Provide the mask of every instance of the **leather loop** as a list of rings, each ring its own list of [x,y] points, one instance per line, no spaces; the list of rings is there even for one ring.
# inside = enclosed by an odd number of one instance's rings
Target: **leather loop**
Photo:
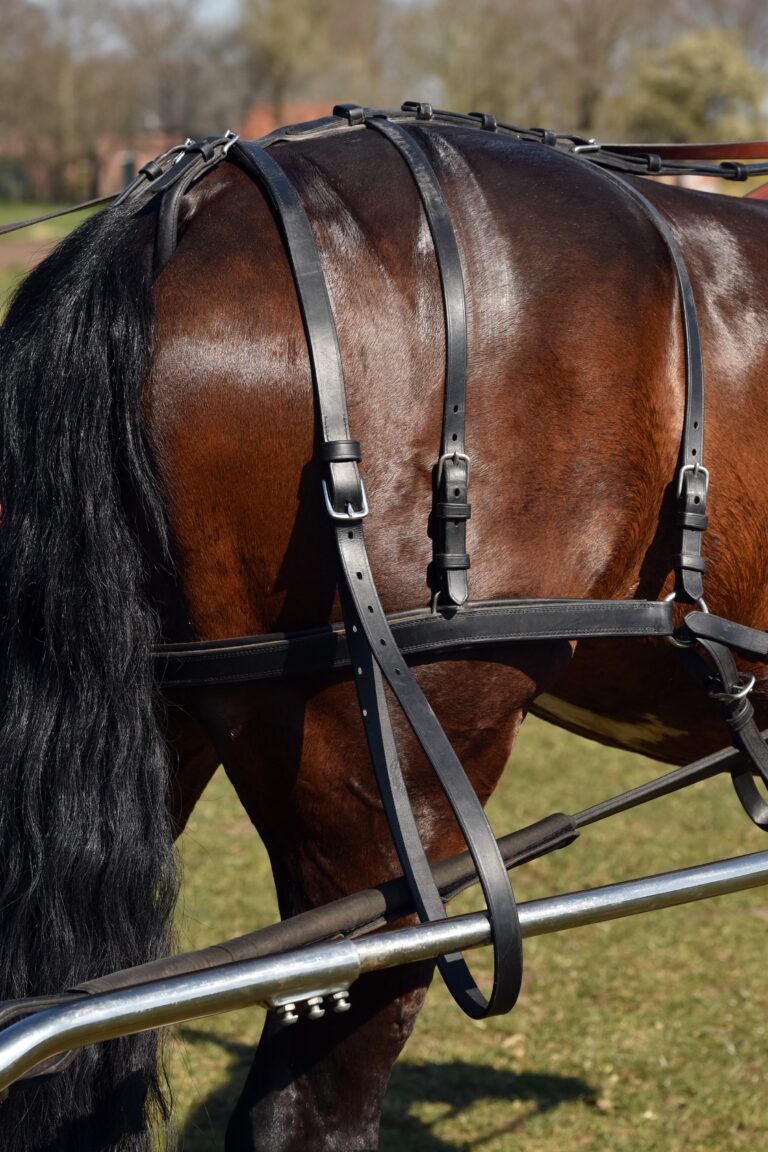
[[[706,530],[708,526],[708,518],[706,514],[691,512],[682,510],[677,513],[676,522],[679,527],[688,528],[702,532]]]
[[[325,462],[331,463],[352,462],[360,462],[362,458],[360,442],[355,440],[337,440],[324,443],[320,446],[320,458]]]
[[[344,118],[349,125],[355,125],[363,123],[365,116],[365,111],[363,107],[353,103],[342,103],[334,106],[332,110],[332,115]]]
[[[449,519],[461,519],[465,520],[471,518],[471,505],[466,503],[437,503],[435,506],[436,515],[442,518]]]
[[[675,555],[675,565],[677,569],[693,572],[705,573],[707,567],[707,562],[705,558],[696,554],[686,553],[680,553]]]
[[[451,553],[445,554],[438,553],[434,556],[433,561],[436,566],[444,570],[456,570],[469,569],[470,565],[470,558],[468,554]]]

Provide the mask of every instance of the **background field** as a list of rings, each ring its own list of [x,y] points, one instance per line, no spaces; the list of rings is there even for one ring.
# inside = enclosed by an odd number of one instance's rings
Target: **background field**
[[[393,1075],[383,1121],[382,1152],[562,1152],[576,1148],[605,1152],[728,1152],[765,1147],[763,1087],[768,992],[764,959],[768,896],[759,890],[692,906],[533,940],[526,945],[526,979],[522,999],[510,1017],[474,1024],[461,1015],[435,983],[414,1034]],[[575,846],[515,872],[517,898],[525,899],[764,848],[762,835],[747,822],[726,780],[714,780],[586,830]],[[266,859],[222,772],[202,800],[181,843],[186,875],[178,923],[181,947],[200,946],[274,920],[276,913]],[[499,835],[553,810],[574,811],[659,772],[651,762],[584,742],[529,718],[489,813]],[[181,1027],[171,1066],[179,1123],[186,1152],[219,1152],[225,1118],[235,1100],[263,1021],[256,1009]],[[488,951],[475,953],[475,964],[488,970]]]
[[[87,210],[49,221],[0,237],[0,320],[4,314],[9,295],[17,285],[23,274],[48,252],[52,247],[90,214]],[[0,226],[53,212],[64,206],[59,204],[31,203],[8,201],[0,201]]]

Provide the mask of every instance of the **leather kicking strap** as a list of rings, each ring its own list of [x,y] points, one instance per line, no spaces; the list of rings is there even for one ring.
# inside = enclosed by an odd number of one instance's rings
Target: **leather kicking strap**
[[[611,181],[637,203],[658,230],[666,244],[673,262],[679,291],[684,334],[686,377],[686,399],[679,468],[677,477],[678,525],[682,530],[682,547],[674,562],[677,598],[686,602],[696,602],[703,597],[703,574],[706,569],[706,561],[701,554],[701,539],[707,525],[706,507],[709,476],[703,460],[704,405],[704,378],[701,339],[692,285],[681,249],[665,218],[649,199],[624,177],[603,168],[598,168],[603,177]]]
[[[433,571],[432,585],[436,603],[462,605],[468,597],[467,569],[471,566],[466,546],[466,524],[471,514],[468,496],[470,461],[465,449],[465,426],[467,379],[467,326],[464,282],[459,250],[451,218],[437,177],[425,153],[410,133],[400,125],[383,116],[373,116],[365,120],[366,125],[383,135],[400,153],[418,190],[431,234],[443,293],[446,359],[444,411],[440,454],[435,475]]]
[[[155,236],[154,271],[157,276],[173,256],[178,240],[178,227],[181,202],[193,183],[223,160],[236,137],[232,133],[224,136],[209,136],[197,141],[189,141],[176,161],[159,176],[151,187],[152,192],[161,195],[159,212]]]
[[[348,640],[359,660],[355,667],[355,680],[377,778],[385,782],[384,803],[388,816],[401,814],[403,786],[379,672],[388,683],[437,776],[459,824],[476,867],[487,904],[493,939],[494,973],[491,995],[486,1003],[462,958],[448,958],[440,967],[459,1006],[475,1017],[507,1012],[519,994],[522,968],[522,944],[515,902],[500,852],[480,803],[426,699],[401,656],[378,598],[363,541],[362,520],[368,508],[357,468],[360,446],[350,438],[341,361],[329,297],[311,227],[295,188],[272,156],[254,143],[233,145],[229,155],[259,185],[275,216],[290,260],[304,321],[317,398],[322,440],[321,455],[328,469],[322,492],[332,522],[339,561],[339,581]],[[424,854],[413,817],[392,831],[420,915],[445,913],[432,875],[424,876]]]
[[[695,648],[680,648],[676,650],[684,666],[720,705],[723,717],[730,730],[733,744],[743,754],[739,763],[730,771],[733,785],[741,804],[754,823],[764,831],[768,831],[768,804],[755,784],[754,771],[768,784],[768,749],[754,720],[754,710],[748,698],[749,682],[745,685],[729,649],[720,642],[700,638],[699,642],[712,659],[714,668],[707,663]]]

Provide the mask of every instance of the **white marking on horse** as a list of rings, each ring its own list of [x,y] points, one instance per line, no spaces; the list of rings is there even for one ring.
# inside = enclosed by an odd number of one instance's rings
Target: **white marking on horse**
[[[684,737],[686,731],[668,726],[651,713],[642,714],[634,721],[630,722],[617,720],[547,694],[543,694],[535,700],[535,711],[545,718],[569,728],[577,728],[584,732],[604,737],[618,744],[631,748],[653,747],[670,737]]]

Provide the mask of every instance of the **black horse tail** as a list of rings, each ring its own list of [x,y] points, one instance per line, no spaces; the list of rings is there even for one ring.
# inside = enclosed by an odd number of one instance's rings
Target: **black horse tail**
[[[28,277],[17,293],[0,334],[0,726],[0,998],[57,993],[90,978],[167,954],[177,882],[166,802],[167,766],[156,710],[149,655],[157,626],[146,596],[145,536],[162,550],[167,530],[140,423],[140,390],[150,357],[153,319],[151,255],[153,216],[125,204],[88,221]],[[5,1152],[148,1152],[169,1121],[153,1033],[85,1049],[65,1073],[17,1085],[0,1107],[0,1148]]]

